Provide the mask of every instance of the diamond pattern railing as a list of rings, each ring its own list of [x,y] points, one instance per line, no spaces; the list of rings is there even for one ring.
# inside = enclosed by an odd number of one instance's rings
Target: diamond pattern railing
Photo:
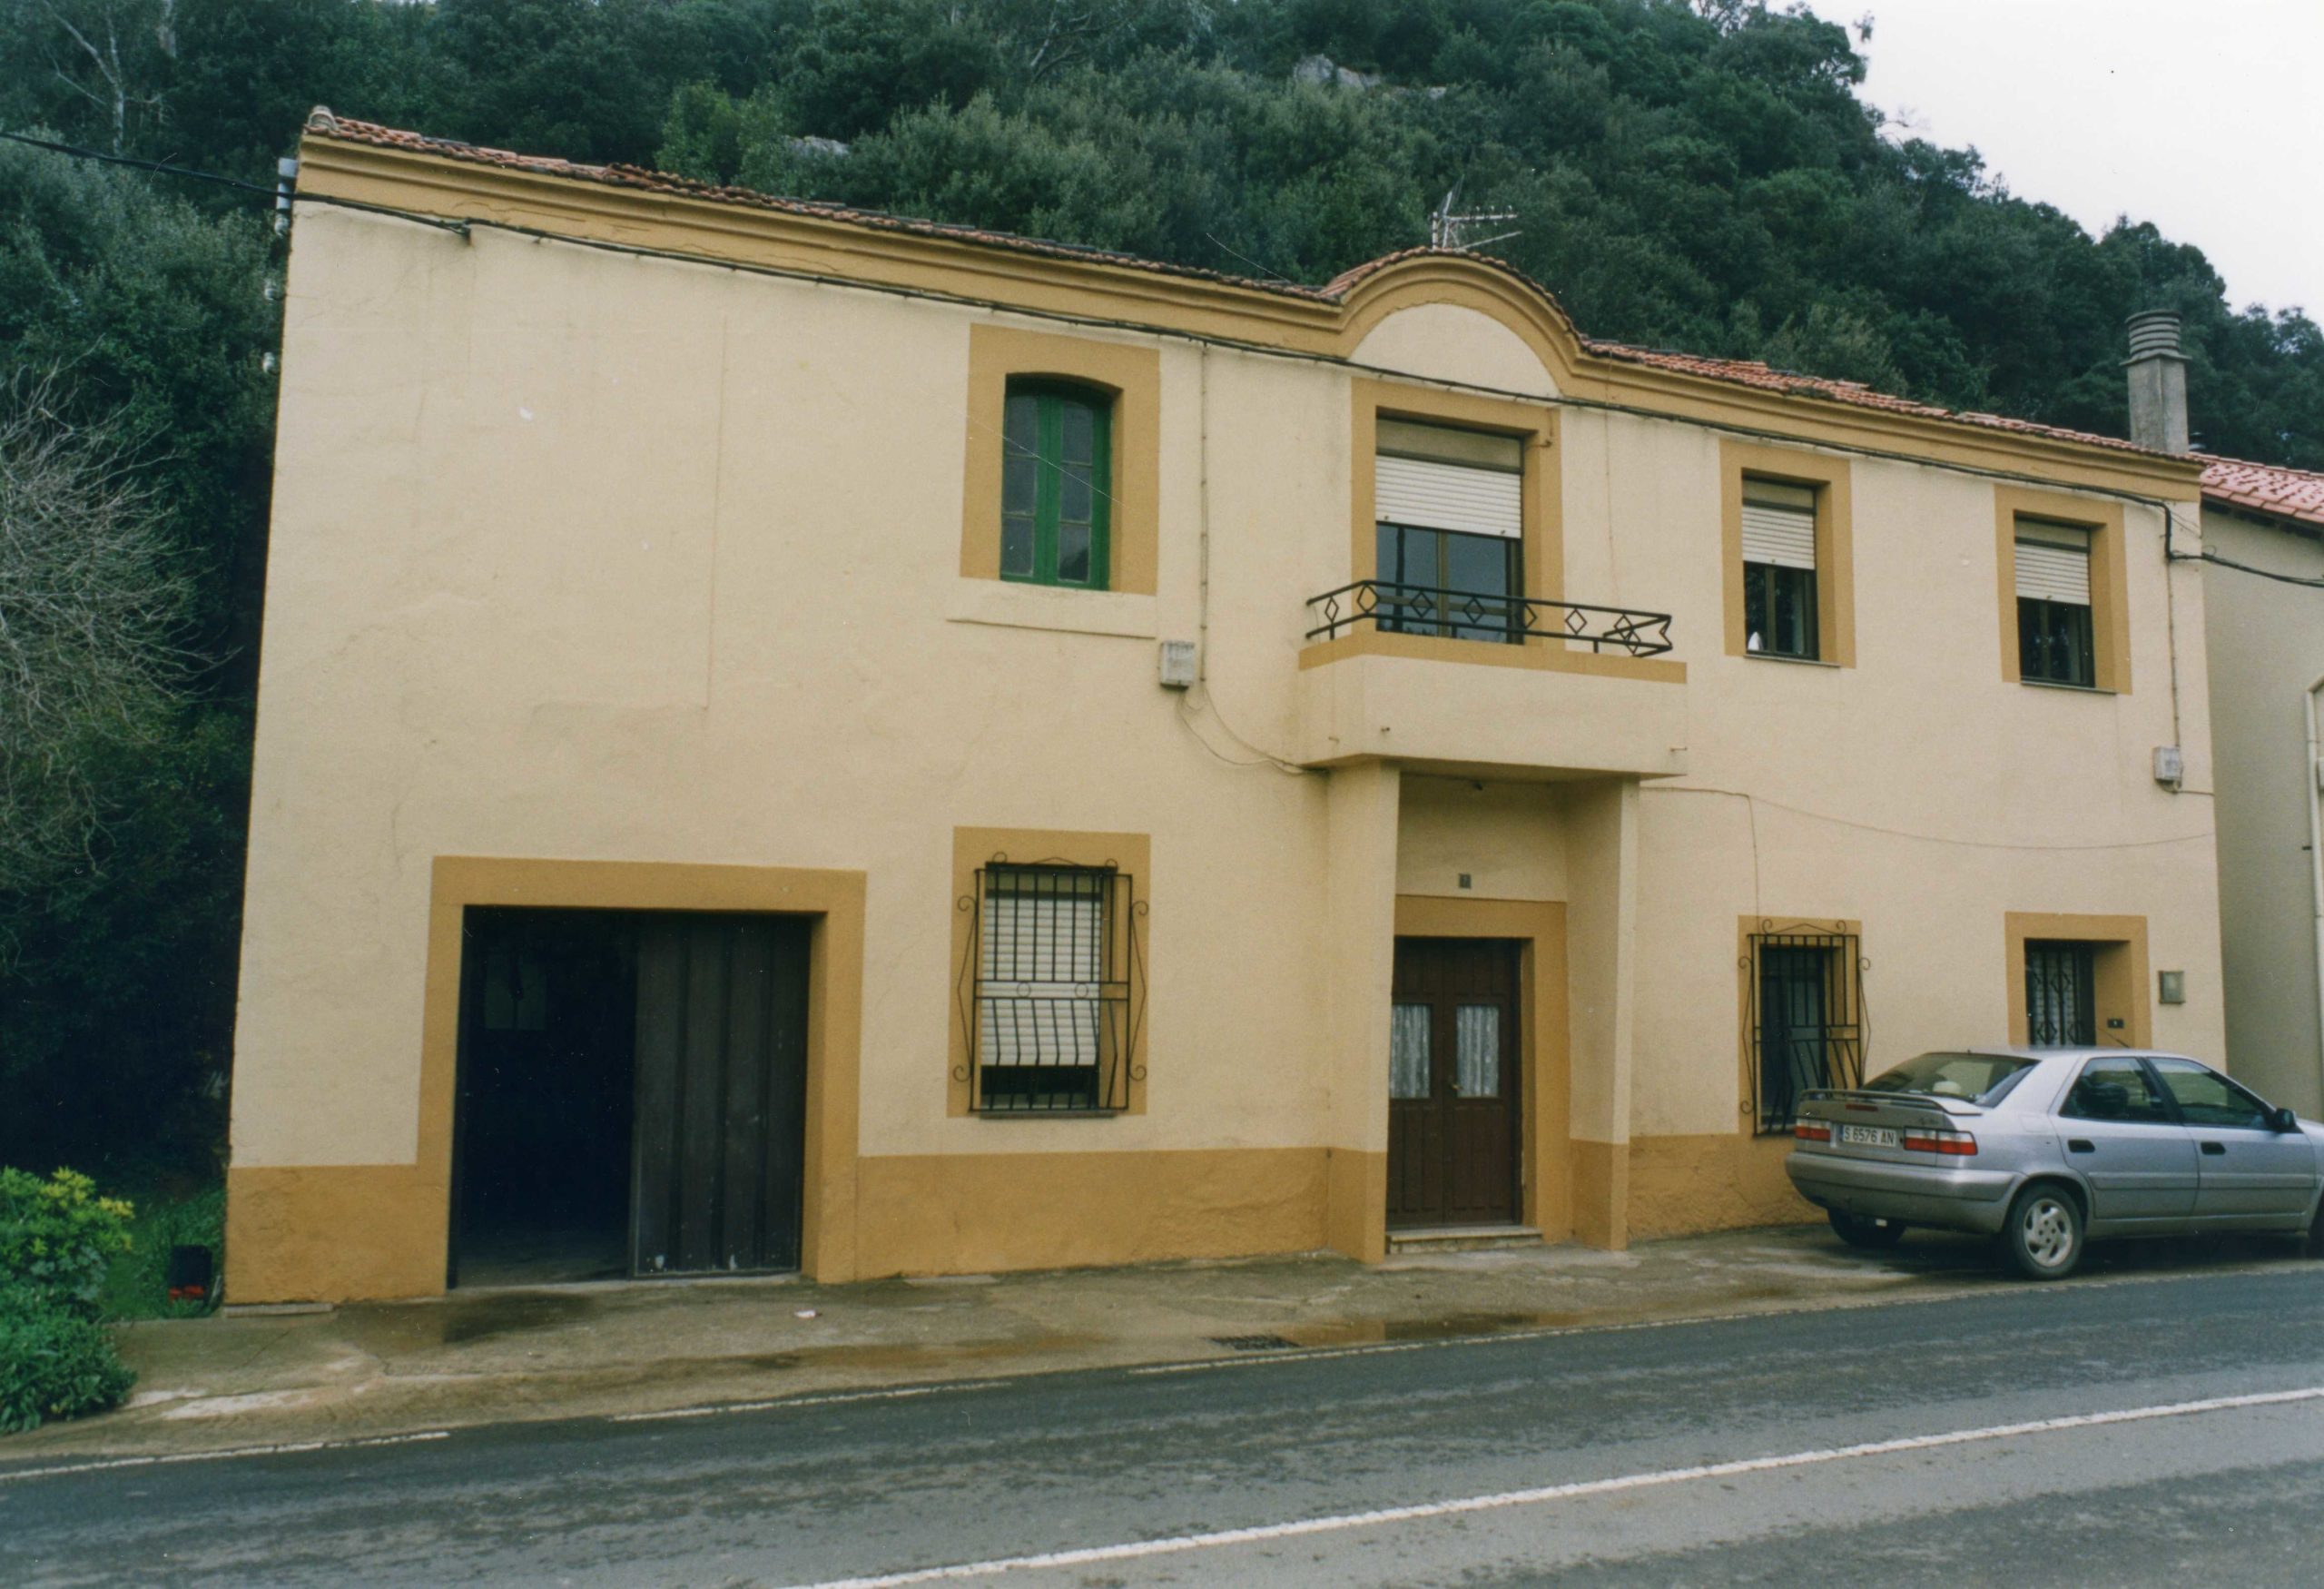
[[[1643,658],[1672,651],[1669,614],[1484,593],[1460,591],[1363,579],[1308,600],[1311,616],[1320,620],[1305,634],[1308,640],[1331,638],[1365,625],[1388,632],[1505,644],[1537,639],[1587,645],[1593,652],[1614,652]]]

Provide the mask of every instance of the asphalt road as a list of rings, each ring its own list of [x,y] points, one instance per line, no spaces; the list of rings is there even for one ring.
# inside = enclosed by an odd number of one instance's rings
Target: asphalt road
[[[1679,1325],[1242,1356],[1219,1364],[1059,1375],[674,1416],[501,1426],[390,1444],[51,1472],[0,1464],[0,1584],[807,1584],[838,1580],[1036,1584],[2318,1584],[2324,1566],[2324,1264],[2288,1260],[2179,1276],[1994,1289],[1951,1298]]]

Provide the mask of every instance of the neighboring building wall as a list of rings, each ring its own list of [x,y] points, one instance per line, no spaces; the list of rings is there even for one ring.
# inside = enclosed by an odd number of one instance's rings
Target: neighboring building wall
[[[232,1122],[234,1288],[241,1298],[412,1294],[442,1285],[450,980],[460,901],[798,908],[820,914],[807,1268],[822,1278],[1382,1245],[1389,952],[1397,928],[1523,940],[1539,1067],[1560,1089],[1529,1122],[1527,1209],[1547,1235],[1595,1240],[1807,1216],[1747,1113],[1737,923],[1766,916],[1860,922],[1874,1069],[1924,1048],[2004,1041],[2024,994],[2008,955],[2013,912],[2143,918],[2154,965],[2187,972],[2188,1003],[2150,1012],[2155,1041],[2216,1061],[2222,1050],[2216,903],[2206,804],[2152,782],[2151,747],[2181,743],[2192,788],[2209,787],[2201,581],[2182,571],[2168,610],[2158,511],[2124,508],[2130,694],[2071,693],[2009,683],[1995,650],[1995,482],[1974,473],[1800,443],[1852,484],[1852,666],[1796,665],[1726,653],[1722,434],[1702,425],[1564,406],[1544,461],[1565,596],[1672,612],[1680,665],[1556,653],[1557,671],[1306,646],[1307,598],[1350,578],[1354,381],[1345,367],[940,303],[305,206],[293,234]],[[949,1110],[959,829],[1034,830],[1062,847],[1145,846],[1149,1069],[1134,1110],[1109,1120],[982,1120]],[[1152,359],[1157,384],[1154,591],[1090,594],[1006,586],[961,573],[965,464],[972,329],[988,324]],[[1557,396],[1541,355],[1478,308],[1431,301],[1386,316],[1354,355],[1372,369]],[[1156,687],[1156,640],[1201,637],[1205,685],[1185,696]],[[1551,739],[1566,762],[1513,765]]]
[[[2317,918],[2310,812],[2319,792],[2307,741],[2309,687],[2324,677],[2324,590],[2285,584],[2212,563],[2203,569],[2212,703],[2221,931],[2227,994],[2227,1046],[2232,1070],[2263,1094],[2311,1118],[2324,1114],[2324,1040],[2319,1031]],[[2202,543],[2220,558],[2307,579],[2324,579],[2324,547],[2316,532],[2210,504],[2202,514]]]

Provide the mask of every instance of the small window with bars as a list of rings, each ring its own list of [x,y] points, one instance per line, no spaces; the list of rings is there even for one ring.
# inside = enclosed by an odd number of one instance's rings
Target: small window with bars
[[[1750,654],[1808,660],[1821,656],[1817,584],[1817,496],[1815,488],[1747,477],[1743,481],[1742,548],[1747,648]]]
[[[2014,553],[2020,644],[2020,676],[2030,681],[2089,687],[2096,684],[2091,576],[2092,532],[2083,527],[2022,518],[2016,522]]]
[[[971,1110],[990,1114],[1117,1112],[1128,1108],[1136,1037],[1136,904],[1131,879],[1113,867],[995,863],[979,869],[974,894],[963,903],[973,912],[962,978]]]
[[[1868,1032],[1862,974],[1866,968],[1857,934],[1836,927],[1767,923],[1748,936],[1747,955],[1748,1030],[1755,1129],[1759,1135],[1789,1132],[1802,1095],[1810,1090],[1854,1088],[1862,1082]]]
[[[2087,1047],[2097,1042],[2095,1001],[2095,951],[2089,942],[2029,941],[2025,946],[2025,992],[2028,1044],[2047,1047]]]

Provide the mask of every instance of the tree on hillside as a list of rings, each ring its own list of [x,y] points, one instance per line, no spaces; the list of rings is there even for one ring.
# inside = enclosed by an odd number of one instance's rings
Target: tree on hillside
[[[16,842],[0,903],[0,1162],[30,1157],[94,1163],[123,1152],[201,1163],[223,1124],[212,1088],[231,1039],[251,716],[271,429],[273,307],[264,295],[271,246],[263,204],[216,215],[161,192],[141,175],[0,143],[0,382],[40,396],[11,456],[12,478],[110,485],[116,497],[15,491],[13,503],[80,502],[74,514],[29,520],[55,532],[0,594],[0,624],[26,659],[1,687],[12,824],[36,842]],[[53,634],[40,613],[79,615],[79,633]],[[96,666],[99,679],[59,681],[59,672]]]
[[[113,419],[79,424],[61,412],[60,371],[22,371],[0,387],[0,893],[25,890],[88,857],[115,793],[103,779],[123,757],[159,744],[184,704],[194,659],[183,645],[192,586],[176,564],[152,488],[143,482],[138,439]]]

